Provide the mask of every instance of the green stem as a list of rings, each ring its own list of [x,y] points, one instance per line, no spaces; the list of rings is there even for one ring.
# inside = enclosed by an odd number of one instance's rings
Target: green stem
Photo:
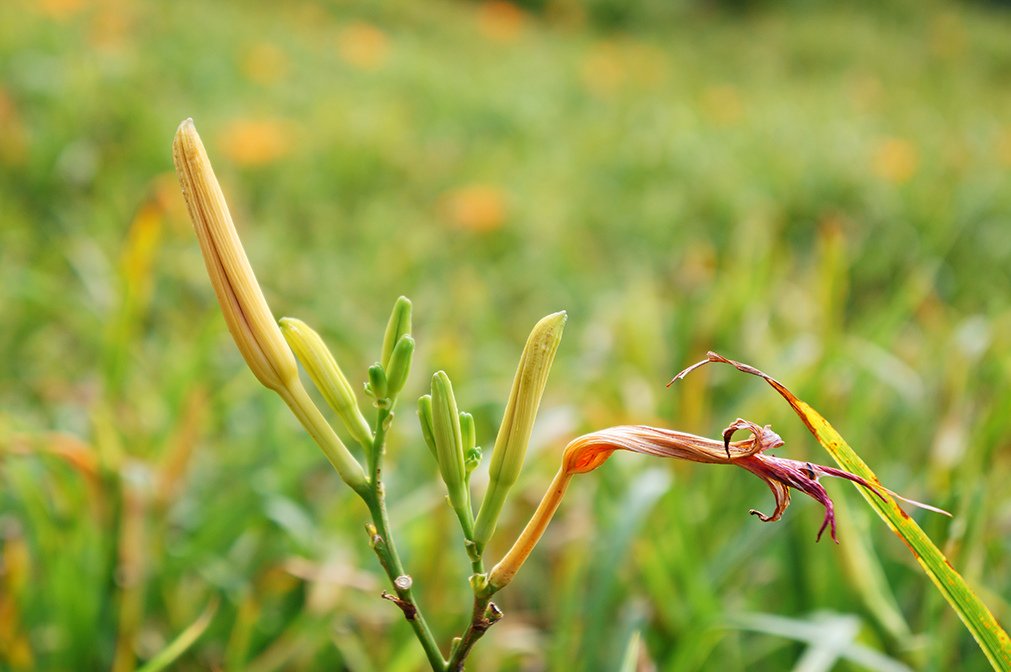
[[[320,412],[300,382],[296,380],[293,384],[277,391],[306,430],[315,441],[341,478],[357,493],[364,498],[369,485],[360,464],[354,459],[346,447]]]
[[[462,672],[467,658],[475,643],[502,617],[502,613],[491,601],[492,594],[496,591],[487,586],[485,588],[475,591],[475,595],[471,621],[458,644],[454,649],[446,667],[446,672]]]
[[[404,572],[402,563],[394,543],[385,502],[385,494],[381,479],[382,458],[385,448],[386,433],[393,416],[392,405],[379,407],[372,449],[369,459],[370,480],[367,495],[363,497],[371,513],[373,528],[370,532],[372,546],[396,593],[396,597],[383,594],[402,610],[424,650],[433,672],[445,672],[447,664],[413,594],[411,577]]]

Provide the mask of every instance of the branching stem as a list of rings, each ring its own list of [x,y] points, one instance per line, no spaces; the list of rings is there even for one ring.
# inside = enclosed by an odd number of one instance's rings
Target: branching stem
[[[383,597],[392,601],[402,610],[424,650],[433,672],[445,672],[447,664],[413,594],[411,577],[405,573],[392,536],[385,501],[385,494],[381,479],[382,457],[385,450],[386,432],[393,415],[391,407],[380,406],[378,413],[372,449],[368,458],[370,475],[367,495],[363,497],[372,517],[372,525],[368,527],[370,543],[393,586],[396,595],[384,592]]]
[[[475,643],[486,633],[489,628],[501,619],[503,614],[491,600],[492,591],[487,590],[483,591],[476,591],[475,595],[471,621],[459,642],[452,652],[451,657],[446,668],[447,672],[462,672],[466,659]]]

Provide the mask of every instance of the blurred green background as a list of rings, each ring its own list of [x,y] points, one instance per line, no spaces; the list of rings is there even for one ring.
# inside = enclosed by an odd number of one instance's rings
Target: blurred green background
[[[502,2],[142,2],[138,0],[4,0],[0,5],[0,542],[0,668],[10,670],[128,670],[159,651],[217,598],[220,606],[206,634],[175,664],[175,669],[415,671],[424,659],[398,609],[377,597],[384,585],[361,528],[367,514],[275,396],[256,385],[225,330],[171,169],[170,142],[179,120],[193,116],[224,184],[244,242],[276,315],[299,316],[320,330],[354,380],[377,358],[387,311],[400,293],[413,298],[418,351],[406,398],[422,394],[433,370],[445,368],[490,447],[526,333],[541,315],[567,308],[570,318],[521,480],[506,508],[489,557],[500,557],[538,502],[570,437],[617,423],[650,423],[713,436],[738,416],[773,425],[788,442],[780,455],[829,461],[788,408],[762,382],[715,367],[665,391],[670,375],[711,348],[769,371],[824,413],[892,489],[954,511],[954,519],[912,512],[1005,624],[1011,619],[1011,103],[1011,13],[983,3],[684,2],[547,0],[520,7]],[[841,481],[826,484],[838,503],[841,545],[813,542],[823,511],[800,496],[780,524],[763,525],[747,509],[772,510],[772,497],[760,481],[738,470],[618,455],[595,473],[577,478],[541,546],[498,602],[507,615],[474,650],[472,670],[614,670],[635,631],[643,636],[639,670],[985,670],[988,663],[904,547]],[[410,404],[403,404],[386,466],[391,512],[405,561],[441,642],[463,629],[469,610],[466,557]]]

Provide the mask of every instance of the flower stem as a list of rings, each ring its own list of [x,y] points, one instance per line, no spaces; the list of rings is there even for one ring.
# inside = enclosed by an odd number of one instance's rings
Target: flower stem
[[[523,564],[540,539],[558,508],[567,488],[572,475],[563,468],[557,472],[541,502],[528,523],[509,551],[492,569],[488,577],[489,594],[499,590],[509,583]]]
[[[306,430],[315,441],[341,478],[357,493],[364,498],[369,486],[366,475],[317,408],[300,382],[296,380],[291,384],[277,391]]]
[[[502,613],[495,604],[491,602],[491,597],[494,591],[477,591],[475,595],[471,621],[458,643],[454,648],[446,668],[446,672],[462,672],[466,659],[475,643],[486,633],[489,628],[502,618]]]
[[[370,543],[393,586],[396,596],[384,593],[384,597],[395,603],[403,612],[424,650],[433,672],[445,672],[447,664],[413,594],[411,577],[406,574],[394,543],[385,502],[385,493],[381,479],[382,457],[385,450],[386,433],[393,416],[392,407],[380,406],[378,413],[373,445],[369,462],[370,470],[369,487],[363,497],[372,517],[372,524],[369,528]]]

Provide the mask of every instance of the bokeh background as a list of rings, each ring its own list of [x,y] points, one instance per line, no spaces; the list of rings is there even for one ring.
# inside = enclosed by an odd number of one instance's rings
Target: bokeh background
[[[670,374],[714,349],[770,371],[829,418],[890,488],[954,511],[954,519],[912,512],[1005,624],[1011,619],[1011,71],[1011,12],[980,2],[729,2],[580,0],[384,2],[143,2],[139,0],[3,0],[0,17],[0,669],[130,671],[155,654],[217,600],[214,620],[174,669],[412,671],[423,669],[423,657],[397,609],[377,597],[384,585],[361,528],[367,514],[283,407],[244,367],[220,317],[171,168],[170,142],[179,120],[193,116],[222,179],[252,261],[276,314],[300,316],[321,331],[355,381],[377,357],[388,310],[400,293],[413,298],[418,352],[387,460],[388,491],[401,551],[441,642],[462,630],[469,609],[465,555],[410,403],[438,368],[450,372],[462,407],[476,414],[481,445],[491,446],[525,334],[540,316],[564,308],[570,317],[521,480],[507,506],[489,557],[505,550],[540,499],[568,438],[616,423],[650,423],[713,436],[738,416],[774,425],[787,441],[783,456],[828,461],[788,408],[761,381],[715,367],[665,390]],[[618,455],[595,473],[577,478],[548,534],[499,603],[507,615],[475,649],[473,670],[612,670],[638,635],[640,670],[985,670],[987,662],[903,546],[842,481],[827,484],[839,507],[840,545],[814,541],[822,509],[799,497],[780,524],[764,525],[746,512],[773,506],[763,483],[742,471]]]

